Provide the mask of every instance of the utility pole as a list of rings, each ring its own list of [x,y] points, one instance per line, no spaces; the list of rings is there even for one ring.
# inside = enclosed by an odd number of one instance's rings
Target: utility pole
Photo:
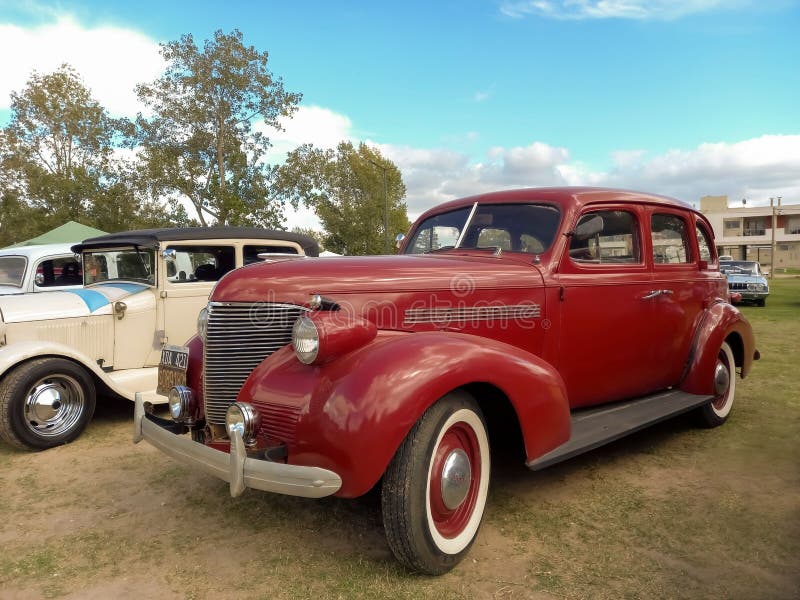
[[[384,204],[384,254],[389,254],[390,251],[388,224],[389,220],[389,206],[387,180],[387,167],[376,162],[370,158],[366,158],[366,160],[383,171],[383,182]]]
[[[771,258],[770,279],[774,279],[775,269],[775,260],[777,248],[776,243],[777,216],[779,212],[782,196],[777,196],[777,207],[775,204],[775,198],[771,197],[770,198],[772,216],[771,233]]]

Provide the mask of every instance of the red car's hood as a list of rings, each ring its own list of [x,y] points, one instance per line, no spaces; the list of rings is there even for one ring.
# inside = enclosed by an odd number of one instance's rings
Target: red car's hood
[[[427,292],[438,291],[464,295],[483,289],[530,288],[542,284],[542,275],[527,257],[509,256],[497,257],[475,253],[464,255],[445,254],[322,258],[300,258],[254,264],[231,272],[218,283],[211,297],[212,301],[307,303],[312,293],[335,298],[341,295]]]

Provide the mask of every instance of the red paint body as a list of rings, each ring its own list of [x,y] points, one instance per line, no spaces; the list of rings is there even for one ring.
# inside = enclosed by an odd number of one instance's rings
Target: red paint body
[[[713,394],[713,370],[721,343],[728,339],[744,376],[748,372],[755,350],[751,326],[728,301],[726,279],[718,270],[710,225],[701,214],[675,200],[633,192],[585,188],[561,188],[502,192],[449,202],[421,216],[406,239],[429,217],[472,205],[535,203],[557,207],[560,221],[552,244],[539,255],[458,248],[425,255],[307,259],[252,265],[227,274],[214,289],[212,302],[266,302],[307,306],[314,293],[338,305],[338,312],[316,311],[309,313],[322,330],[321,357],[315,365],[300,364],[290,345],[270,355],[252,372],[239,393],[237,400],[252,403],[263,415],[259,445],[286,444],[289,464],[324,467],[340,475],[343,483],[338,495],[350,498],[367,492],[379,479],[410,428],[430,405],[452,390],[477,383],[494,387],[510,401],[521,429],[528,462],[570,439],[570,409],[631,398],[674,386],[696,394]],[[641,260],[632,264],[593,264],[573,260],[569,255],[570,238],[582,214],[598,210],[626,212],[637,222]],[[689,230],[688,263],[657,264],[649,224],[654,215],[675,215]],[[189,385],[201,394],[202,342],[194,337],[190,344]],[[701,260],[694,228],[704,229],[712,242],[710,260]]]

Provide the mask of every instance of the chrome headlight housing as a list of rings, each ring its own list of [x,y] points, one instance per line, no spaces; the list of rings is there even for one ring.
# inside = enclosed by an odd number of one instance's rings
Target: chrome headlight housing
[[[205,343],[207,331],[209,315],[208,306],[202,308],[197,318],[197,334]]]
[[[298,319],[295,323],[292,330],[292,345],[299,361],[305,364],[310,364],[314,362],[319,352],[320,344],[320,337],[319,332],[315,324],[310,318],[303,316]]]
[[[233,437],[234,433],[238,432],[245,443],[250,443],[254,441],[261,424],[261,415],[250,403],[236,402],[227,409],[226,416],[226,427],[229,437]]]
[[[175,386],[169,391],[168,402],[170,413],[174,421],[180,423],[193,424],[197,414],[197,403],[193,391],[189,388],[185,386]]]

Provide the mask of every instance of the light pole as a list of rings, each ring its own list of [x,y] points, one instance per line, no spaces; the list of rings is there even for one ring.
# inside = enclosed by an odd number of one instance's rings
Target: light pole
[[[384,253],[389,255],[389,234],[388,230],[389,210],[388,190],[387,183],[387,167],[378,163],[370,158],[366,158],[366,160],[383,171],[383,181],[384,203]]]

